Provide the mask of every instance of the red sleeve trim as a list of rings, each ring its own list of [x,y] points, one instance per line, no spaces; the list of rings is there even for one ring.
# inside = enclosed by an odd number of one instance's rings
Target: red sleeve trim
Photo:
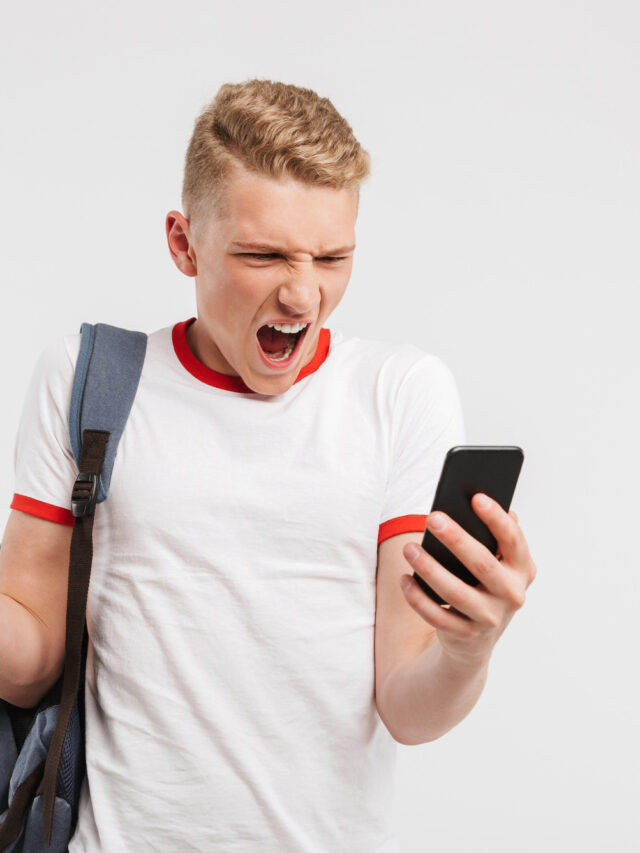
[[[426,526],[427,515],[406,515],[388,520],[379,526],[378,545],[383,541],[391,537],[401,533],[414,532],[424,533]]]
[[[19,510],[46,520],[59,523],[73,527],[76,519],[70,510],[19,494],[14,495],[10,508]]]

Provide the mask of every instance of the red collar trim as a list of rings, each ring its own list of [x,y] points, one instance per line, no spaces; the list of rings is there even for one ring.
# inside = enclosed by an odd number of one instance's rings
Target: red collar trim
[[[190,349],[186,339],[186,328],[197,319],[193,317],[189,319],[175,324],[172,330],[172,340],[175,353],[180,362],[189,373],[199,380],[209,385],[226,390],[244,393],[256,393],[245,384],[241,377],[225,375],[203,364]],[[316,371],[325,360],[329,352],[331,336],[330,329],[322,327],[319,334],[318,344],[313,359],[302,368],[294,381],[297,382]]]

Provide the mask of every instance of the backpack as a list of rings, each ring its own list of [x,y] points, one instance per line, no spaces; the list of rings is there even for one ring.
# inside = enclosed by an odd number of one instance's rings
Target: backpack
[[[81,343],[73,380],[69,414],[70,441],[79,472],[72,491],[71,508],[75,518],[71,542],[67,609],[65,662],[61,676],[36,707],[24,709],[0,699],[0,852],[5,853],[66,853],[77,824],[81,787],[86,774],[84,689],[88,636],[86,625],[86,606],[92,559],[92,535],[95,504],[106,500],[118,445],[135,397],[146,352],[147,334],[104,324],[82,323]]]

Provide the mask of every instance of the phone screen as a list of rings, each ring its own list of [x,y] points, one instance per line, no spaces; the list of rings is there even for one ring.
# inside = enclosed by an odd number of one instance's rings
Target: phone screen
[[[505,511],[509,510],[524,458],[522,448],[515,446],[457,446],[450,449],[446,455],[431,509],[443,511],[494,554],[497,554],[497,542],[489,529],[472,509],[471,498],[478,492],[483,492],[500,504]],[[479,581],[429,530],[425,530],[422,547],[444,567],[470,585],[477,586]],[[413,576],[425,593],[438,603],[447,603],[414,571]]]

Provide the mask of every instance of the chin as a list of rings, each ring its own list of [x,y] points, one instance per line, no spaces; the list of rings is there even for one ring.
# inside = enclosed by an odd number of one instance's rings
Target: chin
[[[277,396],[287,391],[294,383],[295,379],[287,381],[283,376],[274,380],[265,379],[254,383],[250,383],[243,379],[244,383],[254,392],[266,396]],[[279,387],[279,390],[274,390],[274,386]]]

